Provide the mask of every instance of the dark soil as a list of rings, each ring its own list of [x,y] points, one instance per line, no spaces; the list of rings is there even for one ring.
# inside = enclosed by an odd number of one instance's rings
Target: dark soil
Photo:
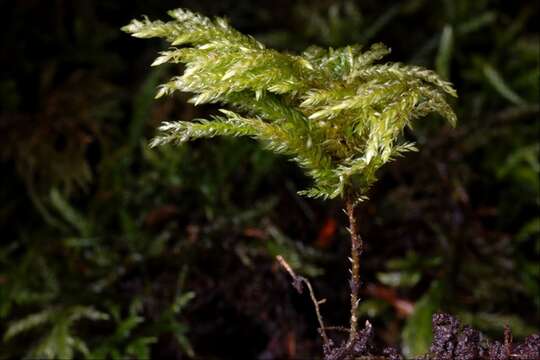
[[[529,335],[522,343],[513,343],[511,331],[506,329],[503,342],[487,339],[483,334],[467,325],[462,326],[457,319],[448,314],[438,313],[432,316],[433,338],[429,353],[415,360],[510,360],[514,359],[525,360],[535,360],[540,359],[540,334]],[[344,344],[325,352],[325,360],[373,360],[377,359],[396,360],[403,360],[397,349],[389,347],[384,349],[382,353],[378,352],[372,344],[373,332],[371,325],[366,322],[366,327],[358,333],[358,337],[355,343],[348,347]]]

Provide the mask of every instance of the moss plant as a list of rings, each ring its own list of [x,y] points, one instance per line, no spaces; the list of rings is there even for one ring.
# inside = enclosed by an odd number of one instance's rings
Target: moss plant
[[[413,120],[433,112],[438,113],[454,125],[457,118],[445,99],[446,95],[456,96],[455,88],[432,71],[421,67],[393,63],[377,64],[391,50],[379,42],[364,50],[358,44],[335,49],[311,47],[298,55],[279,52],[268,48],[252,37],[241,34],[221,18],[211,19],[183,9],[170,10],[171,21],[134,20],[122,29],[138,38],[162,37],[173,47],[160,53],[152,66],[168,63],[185,63],[185,72],[159,87],[157,98],[178,91],[193,93],[190,102],[195,104],[218,103],[226,107],[210,119],[188,121],[164,122],[159,128],[161,132],[152,142],[152,146],[170,143],[182,143],[193,139],[220,136],[248,136],[260,141],[267,149],[287,156],[303,168],[313,182],[311,188],[301,191],[301,195],[317,198],[343,198],[350,223],[351,247],[351,313],[347,342],[334,346],[328,338],[316,298],[307,280],[297,276],[283,258],[278,259],[294,279],[299,291],[302,283],[307,284],[317,312],[326,359],[346,359],[361,353],[358,349],[361,338],[357,318],[360,261],[363,245],[354,213],[356,205],[365,199],[369,189],[375,182],[378,169],[398,156],[416,149],[413,143],[402,141],[402,132]]]

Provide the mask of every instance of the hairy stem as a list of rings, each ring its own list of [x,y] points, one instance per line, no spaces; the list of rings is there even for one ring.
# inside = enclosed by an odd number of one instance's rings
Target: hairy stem
[[[360,259],[363,249],[363,242],[358,232],[358,227],[354,213],[355,207],[354,197],[348,194],[345,200],[346,212],[349,219],[349,230],[351,238],[351,255],[350,259],[351,263],[351,278],[350,282],[351,294],[350,293],[351,301],[351,306],[350,329],[348,345],[351,345],[356,338],[358,333],[358,328],[357,309],[359,300],[358,297],[358,293],[360,285]]]

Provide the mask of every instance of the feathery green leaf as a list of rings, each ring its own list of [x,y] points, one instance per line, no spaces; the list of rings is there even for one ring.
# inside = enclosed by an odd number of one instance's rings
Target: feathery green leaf
[[[220,18],[210,19],[187,10],[179,9],[169,12],[172,21],[134,20],[122,30],[141,38],[161,37],[173,47],[160,53],[153,66],[169,63],[181,63],[185,65],[185,72],[159,87],[156,98],[179,91],[194,94],[189,101],[196,105],[207,103],[219,103],[236,111],[222,109],[220,114],[208,120],[165,122],[159,127],[161,133],[152,141],[152,146],[170,143],[181,143],[194,139],[218,136],[247,136],[263,143],[267,149],[287,156],[300,165],[313,180],[313,187],[300,193],[312,197],[335,198],[353,190],[361,200],[369,188],[376,180],[376,172],[384,164],[409,151],[416,151],[414,144],[404,143],[400,140],[403,129],[414,119],[437,112],[455,126],[456,116],[445,99],[446,95],[458,96],[452,84],[442,79],[433,71],[417,66],[410,66],[397,63],[375,64],[391,51],[379,42],[364,52],[359,44],[335,49],[311,47],[298,56],[267,48],[252,37],[241,34]]]

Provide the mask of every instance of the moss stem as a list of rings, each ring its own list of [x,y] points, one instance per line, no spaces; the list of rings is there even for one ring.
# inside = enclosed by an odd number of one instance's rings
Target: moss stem
[[[350,293],[351,303],[350,332],[348,343],[350,346],[357,337],[358,331],[358,325],[357,310],[359,301],[358,294],[360,286],[360,257],[363,251],[363,242],[361,237],[358,232],[358,227],[355,215],[355,204],[354,197],[349,193],[348,193],[345,200],[346,211],[349,221],[349,229],[351,240],[351,257],[350,255],[351,267]]]

